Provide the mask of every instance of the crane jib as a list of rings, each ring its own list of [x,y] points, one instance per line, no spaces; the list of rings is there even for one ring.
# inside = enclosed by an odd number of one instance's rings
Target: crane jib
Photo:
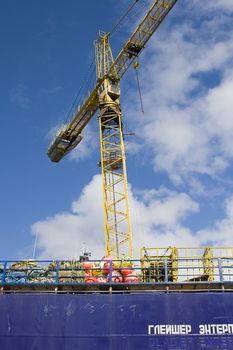
[[[112,64],[109,68],[108,75],[120,80],[129,67],[135,59],[141,52],[150,38],[178,0],[156,0],[146,14],[138,26],[127,41]],[[91,93],[82,106],[77,112],[71,122],[63,127],[56,135],[49,147],[47,152],[50,159],[55,162],[58,162],[78,144],[82,139],[81,133],[83,129],[94,115],[99,107],[99,97],[98,92],[104,80],[104,76],[96,85],[96,86]]]

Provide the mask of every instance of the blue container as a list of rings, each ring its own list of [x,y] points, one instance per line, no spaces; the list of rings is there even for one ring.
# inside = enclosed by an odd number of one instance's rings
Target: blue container
[[[51,294],[47,293],[39,294],[12,293],[0,295],[0,350],[7,350],[106,350],[155,350],[159,349],[174,350],[218,350],[233,349],[233,296],[232,292],[174,293],[156,293],[102,294]]]

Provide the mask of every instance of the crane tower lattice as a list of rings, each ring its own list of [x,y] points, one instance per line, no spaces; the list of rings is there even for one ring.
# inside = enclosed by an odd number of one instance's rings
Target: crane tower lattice
[[[133,33],[126,42],[115,59],[113,57],[109,42],[109,33],[100,32],[98,39],[95,43],[96,69],[97,81],[96,86],[80,108],[76,112],[72,120],[58,131],[48,150],[48,155],[53,162],[58,162],[82,141],[82,132],[84,128],[99,109],[100,146],[101,156],[102,182],[104,209],[104,227],[106,254],[111,255],[115,258],[119,258],[123,255],[129,255],[132,259],[132,242],[127,187],[127,181],[124,146],[122,117],[120,103],[120,81],[126,71],[142,51],[148,41],[175,4],[178,0],[155,0],[152,5]]]

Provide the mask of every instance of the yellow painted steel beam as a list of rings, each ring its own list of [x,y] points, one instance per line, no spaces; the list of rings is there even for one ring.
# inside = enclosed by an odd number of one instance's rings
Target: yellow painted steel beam
[[[106,254],[111,255],[115,258],[119,258],[126,255],[132,258],[132,242],[128,199],[127,180],[123,134],[122,117],[120,106],[120,80],[131,64],[143,50],[147,42],[174,5],[177,0],[155,0],[145,16],[125,44],[114,61],[109,42],[109,34],[102,32],[99,33],[99,37],[95,44],[97,84],[82,106],[78,110],[72,120],[61,128],[56,135],[48,150],[48,155],[52,161],[58,162],[82,140],[82,130],[99,108],[100,112],[99,121],[100,135],[100,145],[102,176],[102,182],[104,209],[104,227],[106,250]]]
[[[132,257],[132,243],[130,222],[127,187],[127,179],[125,161],[125,154],[122,127],[121,114],[119,106],[119,102],[107,102],[102,104],[99,117],[100,137],[101,164],[102,170],[102,184],[104,208],[104,229],[106,250],[106,254],[114,257],[115,258],[120,258],[124,255]]]
[[[155,0],[146,14],[130,37],[123,46],[123,47],[114,61],[111,52],[109,49],[108,34],[100,33],[100,38],[95,42],[96,52],[96,62],[97,82],[95,87],[70,122],[62,127],[56,134],[54,139],[49,146],[47,154],[53,162],[58,162],[78,144],[82,139],[82,131],[97,111],[99,107],[99,100],[100,90],[106,89],[107,80],[104,78],[111,77],[119,81],[123,76],[132,63],[142,51],[148,41],[165,18],[177,1],[178,0]],[[104,56],[100,53],[104,51]]]

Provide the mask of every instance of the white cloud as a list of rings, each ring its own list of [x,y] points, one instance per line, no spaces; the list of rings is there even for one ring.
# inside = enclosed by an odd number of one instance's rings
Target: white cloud
[[[166,171],[175,184],[184,181],[190,185],[191,190],[204,196],[209,195],[200,177],[193,177],[193,175],[207,175],[216,180],[217,175],[222,175],[231,164],[233,155],[233,100],[232,96],[233,86],[233,28],[230,14],[233,9],[233,2],[229,0],[204,2],[200,0],[196,0],[187,3],[179,13],[181,20],[163,27],[157,34],[157,40],[152,40],[145,52],[141,73],[145,114],[142,119],[141,113],[135,113],[136,92],[127,93],[128,110],[126,114],[137,127],[136,133],[140,139],[140,145],[133,142],[129,143],[128,150],[136,153],[143,150],[143,160],[148,153],[155,171]],[[199,213],[200,207],[188,194],[171,191],[162,187],[158,190],[154,189],[136,193],[129,188],[130,205],[135,258],[139,256],[139,250],[141,246],[157,247],[174,245],[178,246],[221,245],[233,244],[233,197],[229,196],[225,201],[225,218],[213,222],[212,226],[195,232],[185,224],[185,219],[191,215]],[[78,256],[83,245],[93,252],[93,258],[100,258],[104,253],[101,177],[96,175],[84,189],[78,200],[73,202],[71,210],[37,222],[32,225],[33,235],[37,234],[41,258],[70,258]],[[96,137],[92,130],[87,128],[87,136],[70,156],[71,159],[82,159],[89,155],[96,146]],[[220,190],[216,188],[212,193],[218,194]]]
[[[132,90],[131,97],[127,90],[127,118],[131,119],[139,141],[129,140],[126,146],[127,152],[136,155],[144,150],[150,157],[151,164],[155,171],[166,171],[173,181],[177,183],[193,181],[193,174],[204,174],[215,177],[223,173],[228,167],[233,155],[232,127],[233,119],[232,115],[233,103],[231,96],[233,81],[233,30],[231,12],[233,8],[231,0],[211,1],[193,0],[183,4],[179,1],[169,15],[170,21],[166,21],[151,39],[146,48],[140,73],[142,85],[145,114],[143,117],[135,103],[138,99],[138,92]],[[99,132],[88,125],[84,130],[84,138],[75,150],[70,153],[69,158],[78,161],[83,160],[99,147]],[[216,80],[214,88],[208,85],[214,75]]]
[[[132,155],[136,155],[140,152],[143,151],[143,145],[140,144],[135,141],[128,141],[128,140],[124,142],[125,146],[126,156],[128,153]]]
[[[102,207],[101,178],[100,176],[95,176],[89,184],[84,189],[78,200],[72,203],[72,207],[69,212],[59,213],[53,216],[37,222],[32,225],[32,231],[34,235],[37,235],[38,248],[41,252],[41,258],[77,258],[84,246],[89,250],[96,252],[104,252],[103,237]]]
[[[27,109],[30,105],[31,101],[28,90],[26,86],[22,84],[18,84],[11,92],[11,101],[20,107],[24,109]]]
[[[99,149],[99,136],[98,131],[93,129],[91,125],[87,125],[83,132],[83,138],[79,145],[68,155],[71,160],[80,161],[90,156],[95,149]]]
[[[209,130],[213,133],[214,136],[218,137],[223,154],[227,157],[233,157],[233,100],[232,96],[233,86],[233,69],[228,71],[223,81],[218,87],[211,90],[209,92],[201,105],[201,106],[206,113],[208,125]]]
[[[199,211],[199,205],[190,198],[187,194],[174,192],[162,187],[158,190],[147,190],[143,191],[143,195],[137,196],[133,195],[130,191],[130,202],[134,250],[138,256],[141,247],[145,246],[150,247],[161,247],[163,246],[191,244],[195,245],[196,239],[192,236],[192,232],[186,227],[183,224],[184,219],[190,215]]]
[[[178,193],[162,187],[158,190],[153,190],[141,191],[135,194],[129,189],[130,207],[133,239],[134,257],[139,259],[140,248],[144,246],[149,247],[161,247],[174,246],[181,247],[213,245],[218,246],[231,246],[233,243],[233,195],[226,199],[224,204],[225,214],[225,218],[213,222],[212,228],[205,228],[196,232],[193,231],[185,225],[185,219],[191,215],[199,213],[199,205],[195,202],[185,193]],[[37,258],[50,259],[77,258],[84,246],[92,252],[92,257],[98,259],[105,255],[103,228],[101,189],[101,175],[95,175],[92,180],[84,189],[79,199],[73,202],[70,212],[56,214],[52,217],[37,222],[32,225],[33,235],[37,235]]]
[[[224,203],[225,213],[225,218],[221,220],[219,220],[214,223],[212,228],[208,228],[201,230],[197,232],[197,236],[200,241],[203,245],[205,244],[209,244],[217,246],[226,246],[231,247],[233,244],[233,233],[232,235],[233,229],[233,196],[231,196],[226,199]]]
[[[180,22],[163,27],[157,34],[157,40],[152,39],[145,51],[141,74],[145,112],[143,119],[138,111],[137,121],[138,129],[137,135],[140,135],[140,143],[148,147],[145,153],[150,155],[150,159],[155,171],[166,171],[172,180],[177,183],[184,181],[188,184],[192,179],[193,174],[205,174],[215,178],[227,169],[233,157],[233,127],[233,101],[232,97],[233,81],[233,25],[225,27],[230,17],[230,11],[226,12],[210,5],[214,2],[207,2],[212,9],[211,16],[203,2],[197,1],[183,7],[178,14],[183,18]],[[137,98],[133,90],[126,113],[135,125],[135,102]],[[224,8],[232,8],[229,2],[225,1]],[[186,12],[193,8],[192,16]],[[170,17],[175,14],[171,12]]]
[[[105,252],[104,244],[103,225],[101,184],[101,175],[96,175],[88,185],[84,188],[80,198],[72,203],[72,207],[70,212],[56,214],[52,217],[37,222],[32,225],[32,233],[37,236],[38,248],[40,252],[40,258],[72,258],[78,256],[83,246],[92,251],[94,258],[101,258]],[[158,190],[145,191],[136,196],[129,190],[134,249],[134,256],[139,258],[139,251],[142,246],[152,246],[165,245],[195,242],[191,235],[191,231],[182,225],[183,220],[189,215],[198,211],[200,207],[189,196],[183,193],[178,193],[162,188]]]
[[[233,5],[232,0],[219,0],[204,2],[201,0],[195,2],[197,2],[197,7],[198,5],[206,9],[211,9],[215,10],[228,11],[228,13],[231,11],[233,11]]]

